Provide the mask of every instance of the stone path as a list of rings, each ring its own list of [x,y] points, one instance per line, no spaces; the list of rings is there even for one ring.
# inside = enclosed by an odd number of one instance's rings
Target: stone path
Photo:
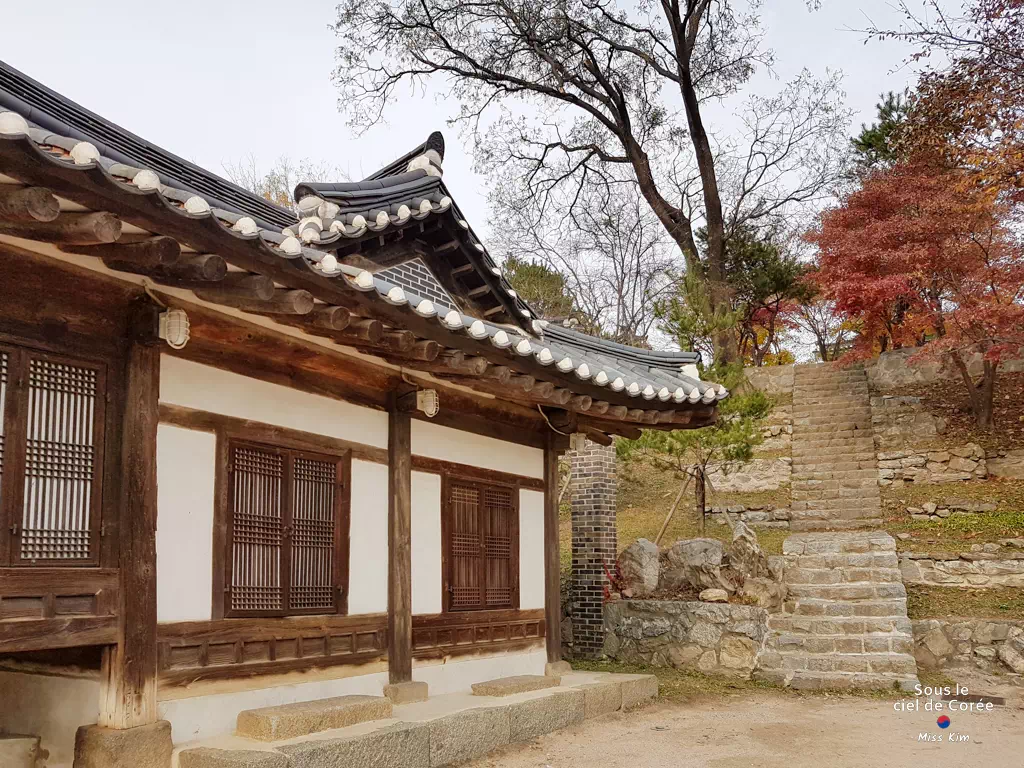
[[[794,366],[792,467],[791,493],[792,497],[791,529],[795,531],[828,529],[838,530],[881,526],[881,502],[878,483],[878,467],[873,437],[867,375],[862,366],[839,367],[835,364]]]
[[[897,686],[909,691],[918,682],[911,623],[907,615],[906,591],[898,565],[895,540],[885,532],[831,532],[794,534],[783,543],[787,596],[783,613],[770,616],[768,648],[759,659],[761,669],[754,676],[780,684],[805,689],[888,688]]]

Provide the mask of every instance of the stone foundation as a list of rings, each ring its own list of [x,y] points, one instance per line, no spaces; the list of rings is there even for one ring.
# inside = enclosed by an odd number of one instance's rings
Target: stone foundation
[[[1006,673],[1009,668],[1000,658],[1000,651],[1014,629],[1024,631],[1024,621],[1015,621],[988,619],[959,618],[955,619],[926,619],[916,620],[912,623],[915,646],[914,653],[920,668],[929,670],[951,668],[975,667],[988,672]]]
[[[998,554],[984,551],[956,553],[905,553],[900,556],[900,570],[905,584],[913,585],[960,587],[1024,587],[1024,552]]]
[[[754,670],[760,653],[764,650],[768,634],[768,610],[739,604],[646,600],[618,600],[606,604],[604,652],[609,658],[624,662],[692,669],[708,674],[749,678]]]
[[[727,512],[734,522],[737,517],[752,528],[790,528],[791,511],[789,507],[777,508],[771,505],[762,506],[753,506],[735,505],[727,507],[714,507],[709,511],[708,524],[715,524],[725,527],[728,523],[724,517]]]
[[[166,721],[159,721],[150,725],[120,730],[93,725],[80,727],[76,734],[74,768],[170,768],[172,751],[171,724]]]
[[[730,467],[726,473],[717,465],[709,465],[708,474],[712,487],[719,492],[749,492],[775,490],[790,484],[792,472],[792,460],[789,456],[769,459],[754,459],[739,466]]]

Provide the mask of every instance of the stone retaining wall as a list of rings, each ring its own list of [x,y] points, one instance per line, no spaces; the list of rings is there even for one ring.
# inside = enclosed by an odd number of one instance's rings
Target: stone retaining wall
[[[907,363],[910,358],[921,351],[917,349],[902,349],[885,352],[865,365],[871,386],[876,389],[884,390],[914,384],[923,384],[945,381],[961,382],[960,373],[950,366],[943,366],[939,360],[920,360],[912,364]],[[1002,360],[999,370],[1000,374],[1024,371],[1024,359]],[[967,367],[971,375],[976,377],[982,375],[982,355],[975,352],[968,361]]]
[[[986,552],[935,553],[905,553],[900,556],[900,569],[904,583],[910,585],[962,587],[1024,587],[1024,552],[1001,554]]]
[[[752,368],[745,368],[744,373],[748,382],[755,388],[769,394],[792,394],[794,386],[794,364],[779,366],[767,366]]]
[[[988,465],[984,449],[973,442],[949,449],[884,451],[877,453],[880,485],[899,484],[903,482],[928,483],[940,483],[970,480],[982,480],[988,477]]]
[[[990,452],[987,458],[987,467],[989,476],[1016,479],[1024,479],[1024,449]]]
[[[719,492],[745,492],[775,490],[790,484],[792,472],[792,459],[786,456],[772,459],[754,459],[742,465],[732,467],[726,474],[718,465],[709,465],[708,474],[712,487]]]
[[[911,622],[915,644],[915,657],[920,668],[927,670],[961,667],[976,667],[988,672],[1004,673],[1014,667],[1002,658],[1015,662],[1016,658],[1005,645],[1024,630],[1024,621],[964,618],[948,619],[922,619]]]
[[[759,654],[764,650],[768,636],[768,610],[738,604],[648,600],[617,600],[605,605],[605,655],[618,661],[697,670],[704,673],[749,679],[755,667]]]
[[[709,509],[708,523],[714,523],[725,527],[728,523],[725,518],[725,512],[731,515],[734,522],[737,516],[745,523],[754,528],[790,528],[791,511],[789,507],[777,508],[771,505],[761,506],[752,506],[737,505],[726,507],[716,506]]]

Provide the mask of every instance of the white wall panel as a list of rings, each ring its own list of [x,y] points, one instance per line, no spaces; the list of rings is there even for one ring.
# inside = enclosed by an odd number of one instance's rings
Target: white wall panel
[[[383,465],[353,459],[351,476],[350,577],[348,604],[349,614],[378,613],[387,612],[388,545],[387,536],[388,496],[388,468]]]
[[[411,528],[412,550],[412,613],[417,614],[431,614],[440,613],[442,609],[441,570],[441,476],[419,472],[412,472],[412,513]]]
[[[412,420],[412,452],[417,455],[536,478],[543,478],[543,450],[474,434],[419,420]]]
[[[216,437],[212,434],[160,424],[157,433],[157,496],[158,510],[156,540],[157,560],[157,617],[159,622],[206,620],[211,619],[212,585],[212,545],[216,448]]]
[[[544,492],[525,490],[520,490],[520,608],[524,610],[545,607],[544,540]]]
[[[387,413],[225,371],[164,354],[161,359],[160,394],[161,402],[189,407],[224,415],[253,420],[340,439],[346,439],[378,447],[387,447]]]

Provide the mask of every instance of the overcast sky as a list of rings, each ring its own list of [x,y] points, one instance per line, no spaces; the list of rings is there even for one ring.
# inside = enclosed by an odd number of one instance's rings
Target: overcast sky
[[[264,170],[279,156],[327,161],[357,180],[424,140],[432,129],[446,131],[445,179],[477,231],[486,233],[487,208],[482,180],[471,172],[471,162],[454,131],[444,126],[455,105],[410,95],[394,104],[388,114],[389,124],[357,138],[347,126],[330,79],[333,66],[335,4],[329,0],[171,0],[50,0],[46,2],[0,0],[0,58],[37,80],[150,141],[222,175],[224,165],[251,153]],[[901,90],[914,75],[901,65],[908,51],[896,43],[864,43],[861,35],[846,29],[864,27],[867,16],[883,25],[898,21],[886,0],[824,0],[821,11],[807,12],[804,0],[766,0],[764,15],[769,44],[776,52],[778,83],[764,76],[755,81],[758,90],[771,91],[805,67],[820,76],[829,68],[844,71],[848,104],[856,111],[855,124],[871,120],[880,91]]]

